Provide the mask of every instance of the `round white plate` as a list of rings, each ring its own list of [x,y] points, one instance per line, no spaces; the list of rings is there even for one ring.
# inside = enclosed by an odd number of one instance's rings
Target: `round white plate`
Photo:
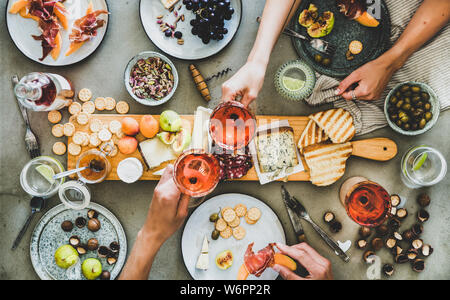
[[[6,18],[7,28],[12,39],[17,48],[26,56],[32,60],[44,65],[53,66],[65,66],[77,63],[83,60],[95,52],[102,42],[107,31],[109,16],[104,14],[98,17],[105,20],[106,24],[102,27],[98,29],[97,34],[93,39],[87,42],[77,51],[71,55],[66,57],[65,54],[69,48],[69,35],[72,30],[72,25],[75,20],[84,16],[90,0],[68,0],[63,3],[70,15],[68,20],[69,24],[68,31],[61,29],[62,38],[63,42],[60,57],[55,61],[49,54],[42,62],[38,59],[42,57],[42,52],[41,41],[37,41],[30,35],[42,35],[37,22],[31,19],[26,19],[17,14],[12,14],[8,13],[11,7],[17,0],[8,0]],[[108,10],[108,6],[106,0],[92,0],[94,10]]]
[[[91,202],[87,209],[79,210],[72,210],[67,208],[61,204],[49,210],[40,220],[33,231],[30,246],[30,255],[33,266],[38,276],[43,280],[61,280],[74,279],[81,280],[85,279],[81,272],[81,265],[75,265],[76,270],[68,274],[65,270],[58,267],[54,260],[54,252],[61,246],[67,244],[70,237],[74,235],[79,236],[82,242],[85,243],[91,238],[97,238],[100,245],[109,246],[111,242],[115,241],[120,244],[120,250],[118,260],[116,264],[112,266],[108,265],[105,258],[100,259],[103,269],[111,272],[111,280],[113,280],[119,275],[124,264],[127,254],[127,242],[125,233],[119,221],[109,210],[98,204]],[[85,227],[81,229],[74,226],[72,232],[64,232],[61,228],[61,223],[66,220],[70,220],[74,223],[76,218],[81,217],[87,218],[87,211],[94,208],[99,214],[98,218],[101,223],[101,228],[98,232],[92,233]],[[80,263],[88,258],[98,258],[96,252],[88,251],[88,253],[80,257]]]
[[[176,38],[171,38],[165,37],[164,33],[160,30],[160,26],[157,22],[157,16],[164,15],[164,21],[170,24],[174,23],[176,18],[173,13],[165,9],[160,0],[140,0],[140,17],[145,31],[150,39],[159,49],[172,56],[180,59],[189,60],[197,60],[206,58],[218,53],[230,43],[235,35],[241,23],[242,11],[242,4],[241,0],[231,0],[231,6],[235,9],[235,13],[230,21],[225,21],[225,26],[228,30],[228,34],[226,34],[223,40],[219,41],[212,40],[209,44],[205,45],[198,36],[192,35],[190,21],[195,18],[193,12],[186,9],[184,4],[181,10],[177,11],[178,7],[182,4],[181,0],[175,5],[174,11],[185,15],[185,22],[179,21],[176,30],[183,33],[184,45],[179,45]]]
[[[184,229],[181,243],[184,262],[191,276],[196,280],[236,280],[239,268],[244,262],[244,256],[249,244],[254,242],[253,251],[256,252],[274,242],[285,243],[286,241],[284,230],[281,223],[276,215],[271,208],[261,201],[248,195],[238,194],[224,194],[209,199],[196,209],[188,220]],[[232,237],[225,239],[221,237],[217,240],[212,240],[211,234],[214,229],[214,224],[209,221],[210,215],[227,206],[234,207],[240,203],[246,205],[248,209],[255,207],[259,208],[262,213],[261,219],[255,225],[250,225],[246,223],[245,218],[241,218],[241,226],[245,228],[247,233],[244,239],[239,241]],[[199,270],[195,268],[197,260],[201,250],[204,236],[208,237],[209,245],[209,268],[207,271]],[[234,257],[233,265],[228,270],[222,270],[217,267],[215,263],[215,259],[218,254],[225,250],[231,250]],[[274,280],[278,277],[278,273],[269,268],[258,278],[254,276],[250,275],[248,279],[253,280],[257,279],[264,280]]]

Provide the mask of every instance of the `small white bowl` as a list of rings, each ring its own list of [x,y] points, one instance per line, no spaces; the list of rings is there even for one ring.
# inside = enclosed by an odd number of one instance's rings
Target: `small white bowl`
[[[171,60],[165,56],[159,53],[151,51],[142,52],[137,55],[130,60],[125,70],[124,77],[124,82],[127,90],[132,98],[136,101],[144,105],[149,106],[156,106],[161,105],[167,102],[171,99],[175,92],[178,86],[179,82],[179,78],[177,70],[175,66]],[[172,73],[174,78],[174,85],[172,91],[165,97],[159,100],[154,100],[156,99],[150,98],[142,99],[138,97],[133,93],[132,88],[129,82],[132,69],[140,59],[146,59],[151,57],[156,57],[160,58],[168,64],[171,68]]]

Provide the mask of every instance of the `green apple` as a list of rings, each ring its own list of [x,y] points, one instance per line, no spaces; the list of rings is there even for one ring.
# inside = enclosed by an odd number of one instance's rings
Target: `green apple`
[[[170,110],[166,110],[161,114],[160,119],[160,127],[165,131],[173,132],[177,132],[180,130],[182,123],[181,119],[179,115],[179,114],[174,111]]]
[[[66,269],[67,269],[77,263],[79,258],[78,252],[71,246],[69,245],[63,245],[57,249],[54,255],[56,264],[61,268]]]
[[[102,266],[101,262],[97,259],[93,258],[89,258],[84,261],[83,262],[81,267],[82,269],[83,274],[87,280],[94,280],[98,278],[101,275],[102,271]]]

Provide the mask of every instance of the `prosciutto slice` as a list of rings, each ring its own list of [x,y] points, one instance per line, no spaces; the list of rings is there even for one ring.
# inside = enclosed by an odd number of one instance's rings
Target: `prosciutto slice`
[[[248,247],[244,257],[244,263],[247,270],[249,274],[252,274],[259,278],[267,268],[271,267],[275,264],[274,257],[275,253],[273,248],[275,244],[270,244],[266,247],[259,251],[255,254],[252,249],[254,244],[255,243],[251,243]]]
[[[102,14],[108,14],[109,12],[105,10],[97,10],[75,21],[73,27],[72,32],[69,36],[71,43],[76,43],[85,42],[91,39],[97,35],[97,29],[102,27],[106,21],[96,18]]]

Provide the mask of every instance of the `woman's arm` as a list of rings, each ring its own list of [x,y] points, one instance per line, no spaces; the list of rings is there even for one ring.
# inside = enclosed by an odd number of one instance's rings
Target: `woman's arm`
[[[408,58],[421,47],[449,22],[450,18],[450,1],[446,0],[424,0],[405,30],[392,48],[375,60],[368,63],[356,70],[341,82],[335,93],[341,96],[348,100],[352,100],[352,92],[350,89],[354,83],[359,83],[354,92],[356,98],[362,100],[371,100],[378,99],[385,89],[393,74],[404,65]],[[446,52],[449,49],[441,49]]]
[[[262,87],[267,67],[271,53],[282,31],[296,11],[301,0],[267,0],[257,35],[256,40],[248,58],[247,62],[233,77],[223,84],[222,91],[222,101],[234,100],[237,96],[242,96],[242,103],[246,106],[256,98]]]

